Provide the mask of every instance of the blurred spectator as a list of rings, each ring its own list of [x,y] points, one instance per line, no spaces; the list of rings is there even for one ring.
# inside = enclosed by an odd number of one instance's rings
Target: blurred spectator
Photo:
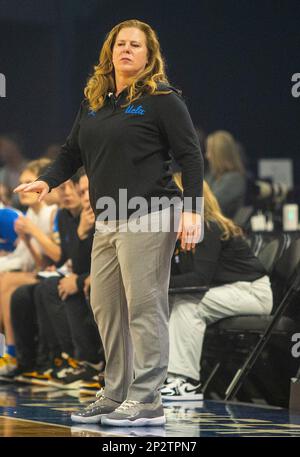
[[[54,188],[56,189],[52,189],[46,196],[44,200],[45,202],[48,206],[55,205],[61,206],[60,198],[60,194],[59,193],[58,188]]]
[[[14,224],[16,220],[22,213],[14,208],[10,207],[11,199],[11,193],[5,184],[0,184],[0,256],[6,255],[9,252],[11,252],[15,249],[16,245],[15,243],[18,236],[14,228]]]
[[[217,131],[207,136],[207,142],[206,157],[209,165],[209,169],[206,175],[206,179],[212,191],[216,197],[224,215],[230,218],[234,218],[235,214],[244,204],[247,185],[247,180],[244,166],[241,159],[238,146],[234,138],[229,132],[223,131]]]
[[[14,342],[14,338],[11,321],[10,310],[10,299],[13,292],[20,286],[24,284],[33,284],[37,282],[36,276],[34,270],[44,267],[47,257],[60,259],[60,247],[50,238],[53,230],[54,215],[57,210],[56,205],[49,206],[44,202],[38,202],[36,193],[30,192],[21,192],[20,197],[21,203],[29,207],[26,216],[21,215],[16,219],[14,227],[18,235],[18,243],[14,252],[0,258],[0,304],[1,310],[0,315],[3,320],[3,324],[5,332],[7,347],[5,356],[0,359],[0,375],[5,374],[15,368],[16,364]],[[25,168],[20,177],[20,183],[26,183],[36,179],[39,175],[52,162],[48,159],[40,159],[30,162]]]
[[[0,208],[3,207],[10,206],[11,204],[11,199],[12,197],[11,192],[5,184],[0,183]]]
[[[29,207],[25,216],[20,215],[16,221],[14,228],[19,237],[17,247],[14,252],[4,257],[0,258],[0,271],[14,271],[18,270],[25,271],[31,271],[35,268],[36,264],[40,266],[43,262],[43,251],[39,242],[45,240],[41,234],[46,234],[46,236],[50,236],[52,229],[54,219],[57,209],[56,205],[48,205],[44,202],[38,202],[36,193],[28,192],[21,192],[19,197],[22,205]],[[40,171],[48,167],[51,162],[49,159],[39,159],[29,163],[20,176],[20,183],[26,183],[36,179]]]
[[[22,381],[33,382],[49,382],[49,384],[68,389],[78,387],[82,381],[95,383],[95,379],[104,364],[104,353],[98,331],[88,300],[87,280],[89,276],[91,248],[93,239],[95,218],[90,206],[87,177],[84,172],[76,175],[58,188],[63,208],[58,215],[58,224],[61,242],[61,257],[57,265],[63,264],[68,258],[72,260],[72,272],[64,277],[54,277],[43,280],[32,290],[32,286],[25,286],[16,290],[12,297],[11,310],[16,342],[18,361],[18,369],[12,374],[22,376]],[[51,341],[50,358],[47,365],[41,364],[41,359],[35,359],[36,352],[35,343],[37,332],[44,337],[50,327],[51,337],[45,338]],[[53,359],[61,359],[61,352],[66,353],[61,361],[61,370],[57,369]],[[24,317],[30,315],[30,321],[26,329],[22,324]],[[81,196],[81,203],[76,189],[80,175],[79,188]],[[74,349],[76,360],[72,359]],[[49,362],[51,370],[49,374]]]
[[[12,191],[17,185],[19,181],[19,177],[21,173],[25,167],[27,162],[23,154],[23,149],[22,144],[20,140],[17,135],[11,134],[4,134],[0,136],[0,161],[2,164],[0,171],[0,183],[7,187],[8,191]],[[17,195],[12,196],[13,201],[12,202],[13,206],[18,207],[19,203]]]

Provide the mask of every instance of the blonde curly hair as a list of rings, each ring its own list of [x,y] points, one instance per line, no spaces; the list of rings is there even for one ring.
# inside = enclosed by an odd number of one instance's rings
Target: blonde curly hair
[[[84,94],[89,104],[90,109],[97,111],[103,106],[106,95],[111,91],[115,91],[115,87],[114,68],[112,58],[113,48],[117,37],[121,29],[132,27],[137,28],[145,33],[148,52],[148,62],[143,72],[130,84],[127,98],[128,102],[124,106],[128,105],[145,93],[153,94],[157,95],[171,92],[169,91],[157,91],[157,82],[169,83],[165,71],[165,63],[161,53],[160,46],[156,32],[147,24],[135,19],[123,21],[117,25],[107,34],[100,53],[98,64],[94,66],[94,72],[90,77],[84,90]]]

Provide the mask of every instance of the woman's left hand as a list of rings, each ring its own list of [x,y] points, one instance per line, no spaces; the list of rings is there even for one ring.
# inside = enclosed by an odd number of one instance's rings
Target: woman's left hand
[[[181,239],[181,249],[189,251],[195,247],[195,244],[199,242],[201,237],[201,215],[197,213],[187,212],[182,212],[178,232],[177,239]]]

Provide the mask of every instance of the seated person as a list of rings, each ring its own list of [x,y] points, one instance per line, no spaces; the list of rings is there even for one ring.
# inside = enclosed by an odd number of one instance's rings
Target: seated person
[[[205,177],[207,182],[216,198],[224,215],[229,218],[233,218],[237,212],[244,204],[247,186],[247,179],[245,170],[241,158],[238,145],[233,137],[229,132],[223,131],[217,131],[207,136],[206,158],[208,162],[209,166],[208,172]]]
[[[6,353],[3,358],[0,358],[0,375],[6,374],[16,367],[14,340],[10,311],[10,299],[13,292],[20,286],[24,284],[33,284],[37,282],[35,273],[35,269],[43,268],[48,257],[53,256],[59,258],[60,254],[60,248],[52,239],[52,233],[54,218],[57,211],[57,205],[53,204],[49,205],[45,202],[38,202],[37,194],[31,192],[25,193],[20,193],[20,202],[28,207],[26,216],[21,215],[16,219],[14,228],[18,235],[18,243],[16,248],[13,252],[1,257],[0,258],[0,326],[2,323],[5,333],[7,346]],[[50,160],[42,158],[31,162],[25,168],[20,177],[20,181],[24,183],[36,179],[43,170],[50,164]]]
[[[23,192],[19,194],[20,203],[28,208],[25,216],[22,214],[16,219],[14,229],[18,235],[17,245],[15,250],[4,257],[0,257],[0,272],[17,271],[29,272],[34,270],[38,266],[42,266],[43,260],[43,254],[48,255],[47,249],[49,237],[52,235],[53,221],[57,210],[57,206],[53,204],[48,204],[47,200],[43,202],[39,202],[36,193],[28,192]],[[27,183],[31,179],[35,180],[41,171],[48,167],[51,162],[47,159],[42,158],[31,162],[25,168],[20,177],[20,183]],[[54,246],[51,242],[50,250],[52,253],[52,248],[59,250],[59,248]],[[44,245],[46,240],[46,247],[41,244],[41,240]]]
[[[82,381],[92,381],[104,367],[104,357],[102,345],[90,306],[86,298],[88,293],[87,286],[89,277],[91,249],[93,238],[95,218],[90,205],[88,190],[88,179],[84,172],[80,172],[57,188],[63,208],[58,213],[57,222],[61,244],[61,255],[58,264],[64,264],[70,258],[73,269],[64,277],[43,279],[32,292],[29,285],[19,289],[13,294],[11,304],[12,319],[16,342],[18,370],[13,374],[17,376],[23,374],[23,380],[34,382],[49,381],[49,384],[64,388],[78,388]],[[77,361],[71,360],[71,368],[76,368],[76,375],[69,370],[67,376],[56,379],[49,375],[49,366],[44,367],[38,364],[37,349],[35,342],[37,333],[40,341],[43,335],[51,347],[52,359],[47,361],[54,370],[53,358],[59,358],[62,352],[66,353],[70,356],[74,355]],[[30,321],[35,325],[30,325],[25,329],[23,323],[23,319],[30,314]],[[51,328],[51,334],[49,339],[49,328]],[[71,358],[66,356],[67,362]],[[66,368],[65,363],[62,368]]]
[[[210,190],[206,182],[204,182],[204,216],[205,228],[203,241],[195,246],[194,252],[179,252],[176,266],[177,270],[171,274],[170,287],[174,288],[188,286],[208,286],[209,290],[202,294],[178,294],[173,297],[174,301],[169,324],[170,338],[170,354],[167,379],[164,387],[161,392],[163,400],[192,400],[202,399],[200,376],[200,362],[204,337],[206,326],[226,317],[241,315],[269,315],[272,309],[273,299],[269,278],[259,260],[254,256],[242,235],[242,230],[229,219],[223,216],[216,199]],[[180,181],[178,175],[175,180],[180,187]]]

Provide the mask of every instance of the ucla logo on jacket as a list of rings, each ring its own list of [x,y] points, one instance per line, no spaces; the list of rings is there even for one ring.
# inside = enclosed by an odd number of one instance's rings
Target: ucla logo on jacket
[[[136,107],[133,105],[129,105],[125,111],[125,113],[129,114],[133,114],[144,115],[145,111],[142,106],[143,105],[140,105]]]

